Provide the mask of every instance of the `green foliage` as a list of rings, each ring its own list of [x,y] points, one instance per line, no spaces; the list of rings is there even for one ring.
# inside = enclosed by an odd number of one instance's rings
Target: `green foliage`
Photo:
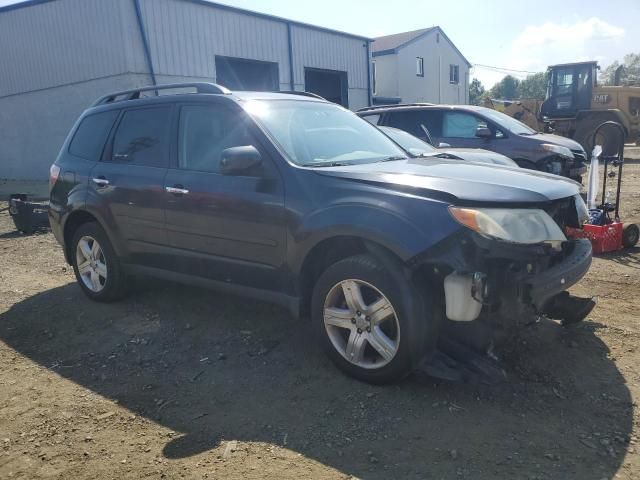
[[[491,88],[490,93],[491,98],[510,100],[516,99],[518,94],[518,88],[520,81],[516,78],[510,75],[507,75],[499,82]]]
[[[640,85],[640,54],[630,53],[625,55],[622,64],[616,60],[600,73],[599,80],[603,85],[615,85],[615,72],[621,64],[623,68],[620,85]]]
[[[473,78],[470,84],[469,89],[469,103],[472,105],[481,105],[485,94],[485,88],[481,82],[477,78]]]
[[[548,78],[546,73],[540,72],[526,77],[526,78],[519,83],[517,93],[519,99],[530,99],[545,100]]]
[[[544,100],[547,88],[547,77],[546,73],[541,72],[527,76],[524,80],[520,80],[510,75],[506,76],[489,90],[489,94],[490,98],[505,100],[532,99]]]

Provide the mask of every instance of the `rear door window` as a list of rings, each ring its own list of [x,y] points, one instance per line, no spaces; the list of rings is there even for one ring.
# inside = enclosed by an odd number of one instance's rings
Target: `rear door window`
[[[161,106],[129,110],[124,113],[118,127],[114,138],[110,161],[139,165],[164,168],[168,167],[169,151],[169,135],[172,111],[172,106]]]
[[[111,110],[109,111],[94,114],[84,117],[76,131],[70,144],[68,150],[70,154],[87,160],[98,161],[102,154],[105,143],[116,119],[120,110]]]
[[[415,136],[422,138],[426,137],[425,129],[432,136],[441,137],[442,127],[442,113],[437,110],[406,110],[404,111],[394,111],[387,114],[387,118],[385,124],[405,131]]]

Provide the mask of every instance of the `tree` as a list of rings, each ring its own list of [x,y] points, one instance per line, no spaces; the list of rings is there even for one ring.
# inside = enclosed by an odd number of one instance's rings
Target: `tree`
[[[615,85],[615,73],[619,66],[623,67],[620,80],[620,85],[640,85],[640,54],[632,53],[625,55],[622,64],[616,60],[600,73],[600,82],[605,85]]]
[[[515,100],[518,96],[518,88],[520,81],[516,78],[510,75],[507,75],[499,82],[491,88],[490,93],[491,98],[501,99],[508,100]]]
[[[482,98],[485,93],[485,88],[478,78],[473,78],[470,84],[469,89],[469,103],[472,105],[481,105],[483,98]]]
[[[517,90],[517,97],[521,99],[531,99],[544,100],[546,95],[547,85],[547,74],[542,72],[527,76],[525,80],[520,81]]]

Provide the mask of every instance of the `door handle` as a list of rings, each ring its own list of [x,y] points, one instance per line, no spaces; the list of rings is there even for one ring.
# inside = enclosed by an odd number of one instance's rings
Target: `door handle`
[[[103,187],[108,186],[110,182],[106,178],[102,177],[98,177],[96,178],[92,178],[93,183],[97,185],[99,187]]]
[[[174,185],[176,186],[169,187],[165,187],[166,192],[176,195],[184,195],[189,193],[189,190],[184,188],[180,185]]]

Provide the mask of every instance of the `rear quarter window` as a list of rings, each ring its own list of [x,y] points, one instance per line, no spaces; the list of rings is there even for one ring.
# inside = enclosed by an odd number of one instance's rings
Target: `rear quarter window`
[[[361,117],[363,118],[370,123],[374,125],[378,125],[380,120],[381,116],[380,114],[376,114],[372,115],[368,115]]]
[[[108,111],[94,114],[84,117],[77,129],[69,146],[69,153],[78,157],[93,161],[98,161],[101,157],[104,146],[111,129],[119,113],[116,109]]]

